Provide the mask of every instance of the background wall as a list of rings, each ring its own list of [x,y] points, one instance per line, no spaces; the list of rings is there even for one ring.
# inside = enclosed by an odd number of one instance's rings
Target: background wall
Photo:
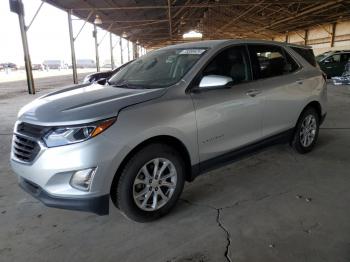
[[[291,43],[304,45],[305,44],[312,46],[316,55],[330,50],[350,50],[350,21],[342,21],[335,24],[329,24],[316,26],[311,28],[306,31],[304,30],[293,32],[288,32],[288,42]],[[278,41],[286,41],[286,35],[281,35],[273,38],[273,40]],[[335,29],[334,36],[333,45],[332,42],[333,28]],[[306,41],[304,40],[306,35]]]

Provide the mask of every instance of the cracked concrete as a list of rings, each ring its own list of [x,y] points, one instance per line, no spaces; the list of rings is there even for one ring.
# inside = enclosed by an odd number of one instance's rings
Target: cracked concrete
[[[285,191],[273,195],[269,194],[253,199],[245,199],[237,201],[230,205],[223,207],[219,207],[219,208],[212,206],[204,204],[197,204],[185,199],[179,199],[190,205],[200,206],[214,210],[217,212],[216,220],[218,227],[220,227],[225,234],[226,236],[226,250],[224,254],[224,255],[227,260],[227,261],[232,262],[230,255],[231,235],[230,233],[223,224],[221,220],[221,214],[222,210],[227,209],[233,208],[239,205],[240,205],[251,202],[258,202],[271,197],[283,195],[289,193],[289,191]],[[304,230],[311,230],[312,226],[311,228]]]
[[[350,224],[349,220],[350,186],[350,132],[349,128],[350,112],[350,87],[329,87],[329,113],[320,133],[318,145],[312,153],[305,155],[295,154],[288,145],[278,145],[243,160],[211,172],[186,185],[181,199],[171,214],[155,222],[147,224],[138,224],[126,219],[112,207],[110,216],[99,217],[92,214],[47,208],[18,188],[16,178],[10,170],[9,161],[11,133],[18,109],[25,103],[50,90],[43,86],[40,93],[33,97],[20,92],[10,95],[3,94],[0,98],[0,106],[2,114],[2,123],[0,130],[0,261],[87,261],[200,262],[246,262],[336,261],[343,262],[350,260]]]

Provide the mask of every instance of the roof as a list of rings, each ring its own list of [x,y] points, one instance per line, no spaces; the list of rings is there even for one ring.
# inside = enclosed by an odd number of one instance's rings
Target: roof
[[[200,41],[190,42],[172,45],[167,46],[162,49],[173,48],[211,48],[223,45],[238,44],[269,44],[283,46],[295,47],[307,49],[309,49],[312,47],[308,46],[300,45],[282,42],[273,41],[256,39],[224,39],[220,40],[210,40]]]
[[[350,0],[208,0],[204,1],[200,0],[44,0],[49,3],[64,10],[72,9],[75,15],[92,23],[97,13],[103,22],[101,27],[120,36],[124,31],[130,41],[138,41],[143,46],[153,48],[176,43],[183,42],[182,35],[186,32],[196,29],[202,32],[205,39],[240,38],[271,39],[287,32],[304,29],[314,26],[344,20],[350,20]]]

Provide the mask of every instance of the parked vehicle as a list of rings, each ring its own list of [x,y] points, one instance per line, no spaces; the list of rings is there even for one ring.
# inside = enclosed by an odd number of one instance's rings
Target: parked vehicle
[[[88,75],[84,77],[83,83],[92,83],[100,80],[103,79],[107,80],[116,73],[118,72],[126,66],[132,62],[133,61],[130,61],[113,70],[106,71],[94,73]]]
[[[337,76],[341,76],[344,71],[345,66],[348,62],[350,59],[350,50],[345,50],[341,51],[335,51],[327,52],[317,56],[316,59],[320,67],[327,76],[327,78],[335,77]]]
[[[66,63],[62,60],[45,60],[43,63],[44,66],[48,69],[56,69],[60,70],[64,69],[68,69],[68,64]]]
[[[0,68],[2,67],[4,69],[18,70],[18,66],[14,63],[8,62],[10,63],[2,63],[0,67]]]
[[[32,64],[32,70],[38,70],[42,71],[45,70],[45,66],[42,64]]]
[[[77,68],[95,68],[96,66],[95,61],[91,59],[77,59],[76,65],[77,63]]]
[[[115,74],[105,85],[96,84],[75,86],[40,97],[21,109],[14,130],[11,158],[12,168],[19,178],[19,183],[22,188],[48,206],[94,212],[101,215],[109,213],[109,198],[128,218],[141,222],[152,221],[168,213],[174,206],[182,192],[185,181],[192,181],[197,176],[217,166],[224,165],[265,146],[279,142],[289,142],[298,153],[308,153],[314,148],[319,134],[319,127],[326,115],[326,81],[313,56],[310,48],[277,42],[244,40],[213,40],[169,46],[146,54]]]
[[[342,76],[336,77],[332,77],[333,83],[335,85],[350,85],[350,59],[346,65],[345,64],[344,73],[343,71]]]

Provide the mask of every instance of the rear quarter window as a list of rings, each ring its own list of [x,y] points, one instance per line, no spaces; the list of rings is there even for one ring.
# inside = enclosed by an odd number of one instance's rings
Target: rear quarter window
[[[290,48],[296,52],[301,56],[308,62],[313,66],[317,67],[317,63],[312,49],[302,48],[290,46]]]

